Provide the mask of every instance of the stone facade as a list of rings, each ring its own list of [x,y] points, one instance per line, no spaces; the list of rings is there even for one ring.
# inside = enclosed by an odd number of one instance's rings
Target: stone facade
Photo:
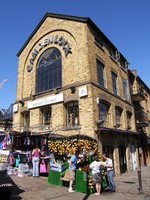
[[[34,102],[43,103],[45,98],[52,97],[56,97],[60,94],[63,94],[63,101],[51,103],[50,104],[52,112],[51,116],[50,129],[55,133],[62,135],[72,135],[77,134],[86,135],[95,139],[98,139],[101,155],[104,151],[108,151],[114,162],[114,166],[116,175],[135,168],[138,165],[138,158],[135,121],[134,111],[130,95],[128,99],[124,100],[124,93],[122,80],[128,80],[128,70],[124,64],[128,62],[121,53],[118,60],[112,56],[116,53],[117,49],[99,29],[89,18],[67,16],[47,13],[33,32],[18,54],[18,70],[17,91],[13,121],[14,132],[20,132],[23,126],[23,118],[21,110],[26,107],[25,111],[28,111],[30,116],[30,124],[28,128],[32,132],[34,126],[41,124],[41,106],[34,106],[29,107],[29,102],[33,105]],[[54,89],[36,95],[35,84],[36,86],[36,66],[41,54],[51,47],[56,47],[60,51],[62,59],[62,88],[52,88]],[[66,125],[66,107],[67,103],[73,101],[78,101],[79,111],[79,126],[68,128]],[[107,102],[109,106],[107,120],[105,125],[98,124],[99,118],[99,103],[101,102]],[[66,53],[61,44],[53,42],[46,44],[46,40],[43,40],[48,37],[56,38],[63,36],[68,42],[72,52]],[[97,67],[97,60],[104,64],[104,78],[105,86],[101,86],[98,82]],[[115,108],[118,107],[121,109],[121,117],[119,127],[115,127],[116,121]],[[116,74],[117,78],[117,94],[114,94],[112,84],[112,72]],[[127,116],[128,111],[131,115],[130,123],[132,125],[128,131]],[[34,59],[31,64],[29,59],[33,58],[33,52],[35,48],[39,49]],[[137,158],[135,161],[131,156],[131,145],[134,150],[134,154],[133,156]],[[101,45],[95,40],[95,36],[101,39],[103,44]],[[27,67],[32,65],[33,69],[29,72],[27,71]],[[84,95],[80,94],[83,88]],[[72,92],[72,88],[74,88],[75,92]],[[48,106],[47,104],[43,104],[41,105]],[[39,44],[43,44],[42,48]]]
[[[141,154],[141,165],[149,165],[150,163],[150,125],[149,127],[150,121],[150,90],[140,77],[137,74],[136,70],[131,70],[129,77],[130,77],[131,91],[132,100],[134,105],[135,117],[136,125],[136,129],[138,133],[138,142],[139,150]]]

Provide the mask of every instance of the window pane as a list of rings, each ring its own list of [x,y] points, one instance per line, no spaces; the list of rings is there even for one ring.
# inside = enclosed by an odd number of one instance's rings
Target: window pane
[[[43,125],[50,125],[51,112],[51,108],[49,107],[45,108],[42,110],[42,119]]]
[[[23,126],[27,128],[29,128],[30,124],[30,117],[29,112],[25,112],[23,115]]]
[[[98,83],[102,86],[104,86],[104,64],[102,63],[98,60],[97,61],[97,67],[98,79]]]
[[[129,101],[130,99],[130,95],[129,91],[128,80],[122,80],[123,84],[123,85],[124,99]]]
[[[128,128],[131,128],[131,118],[132,114],[128,113],[126,113],[127,119],[127,124]]]
[[[62,71],[61,60],[61,56],[60,51],[56,48],[51,48],[47,50],[46,50],[41,56],[37,64],[36,75],[36,93],[42,92],[47,90],[62,86]]]
[[[112,86],[114,94],[117,94],[117,75],[116,74],[112,72]]]
[[[106,121],[107,113],[107,109],[108,111],[107,107],[108,106],[103,103],[101,101],[99,104],[99,111],[100,115],[99,119],[102,120]]]
[[[72,102],[67,105],[67,126],[74,127],[74,126],[78,126],[79,124],[79,113],[78,102],[74,101],[76,102]]]
[[[121,115],[121,111],[119,109],[115,109],[116,119],[116,124],[120,124]]]

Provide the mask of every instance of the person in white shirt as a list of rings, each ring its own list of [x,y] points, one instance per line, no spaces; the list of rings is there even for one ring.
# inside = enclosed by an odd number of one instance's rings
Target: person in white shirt
[[[93,159],[94,160],[90,165],[89,167],[92,171],[92,177],[93,183],[95,186],[96,191],[95,195],[100,195],[101,189],[101,183],[102,181],[100,171],[100,166],[106,166],[105,162],[103,162],[99,161],[98,156],[94,156]]]
[[[115,192],[116,185],[115,184],[113,179],[114,175],[114,172],[112,159],[109,158],[109,154],[107,153],[106,152],[103,156],[103,158],[106,164],[107,175],[109,186],[109,188],[111,192]]]

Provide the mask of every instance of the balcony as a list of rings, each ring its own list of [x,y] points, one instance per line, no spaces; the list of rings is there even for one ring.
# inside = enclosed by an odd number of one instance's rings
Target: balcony
[[[148,114],[143,111],[135,111],[135,116],[136,124],[137,128],[140,128],[149,126],[148,115]]]
[[[145,99],[144,92],[144,91],[141,86],[140,86],[137,84],[132,88],[131,93],[132,100],[137,102],[142,101]]]

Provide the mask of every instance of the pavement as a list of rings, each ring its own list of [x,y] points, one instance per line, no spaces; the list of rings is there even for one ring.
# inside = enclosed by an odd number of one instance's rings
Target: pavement
[[[37,178],[30,176],[21,177],[15,176],[6,177],[6,175],[0,176],[0,182],[10,183],[13,185],[10,198],[8,198],[8,199],[13,200],[31,200],[29,199],[36,200],[95,200],[99,199],[104,200],[135,200],[150,200],[150,166],[146,166],[141,168],[141,186],[139,183],[139,177],[137,171],[137,170],[130,172],[128,172],[116,177],[114,177],[114,180],[116,184],[116,192],[111,193],[107,190],[103,191],[100,196],[97,196],[93,194],[88,195],[88,194],[78,192],[70,193],[68,191],[68,187],[66,186],[59,186],[53,185],[48,183],[48,177],[44,176],[39,176],[41,177]],[[9,192],[5,191],[3,196],[5,197],[2,197],[1,191],[0,194],[0,199],[3,200],[7,200],[7,195]],[[137,189],[140,187],[140,190]]]

